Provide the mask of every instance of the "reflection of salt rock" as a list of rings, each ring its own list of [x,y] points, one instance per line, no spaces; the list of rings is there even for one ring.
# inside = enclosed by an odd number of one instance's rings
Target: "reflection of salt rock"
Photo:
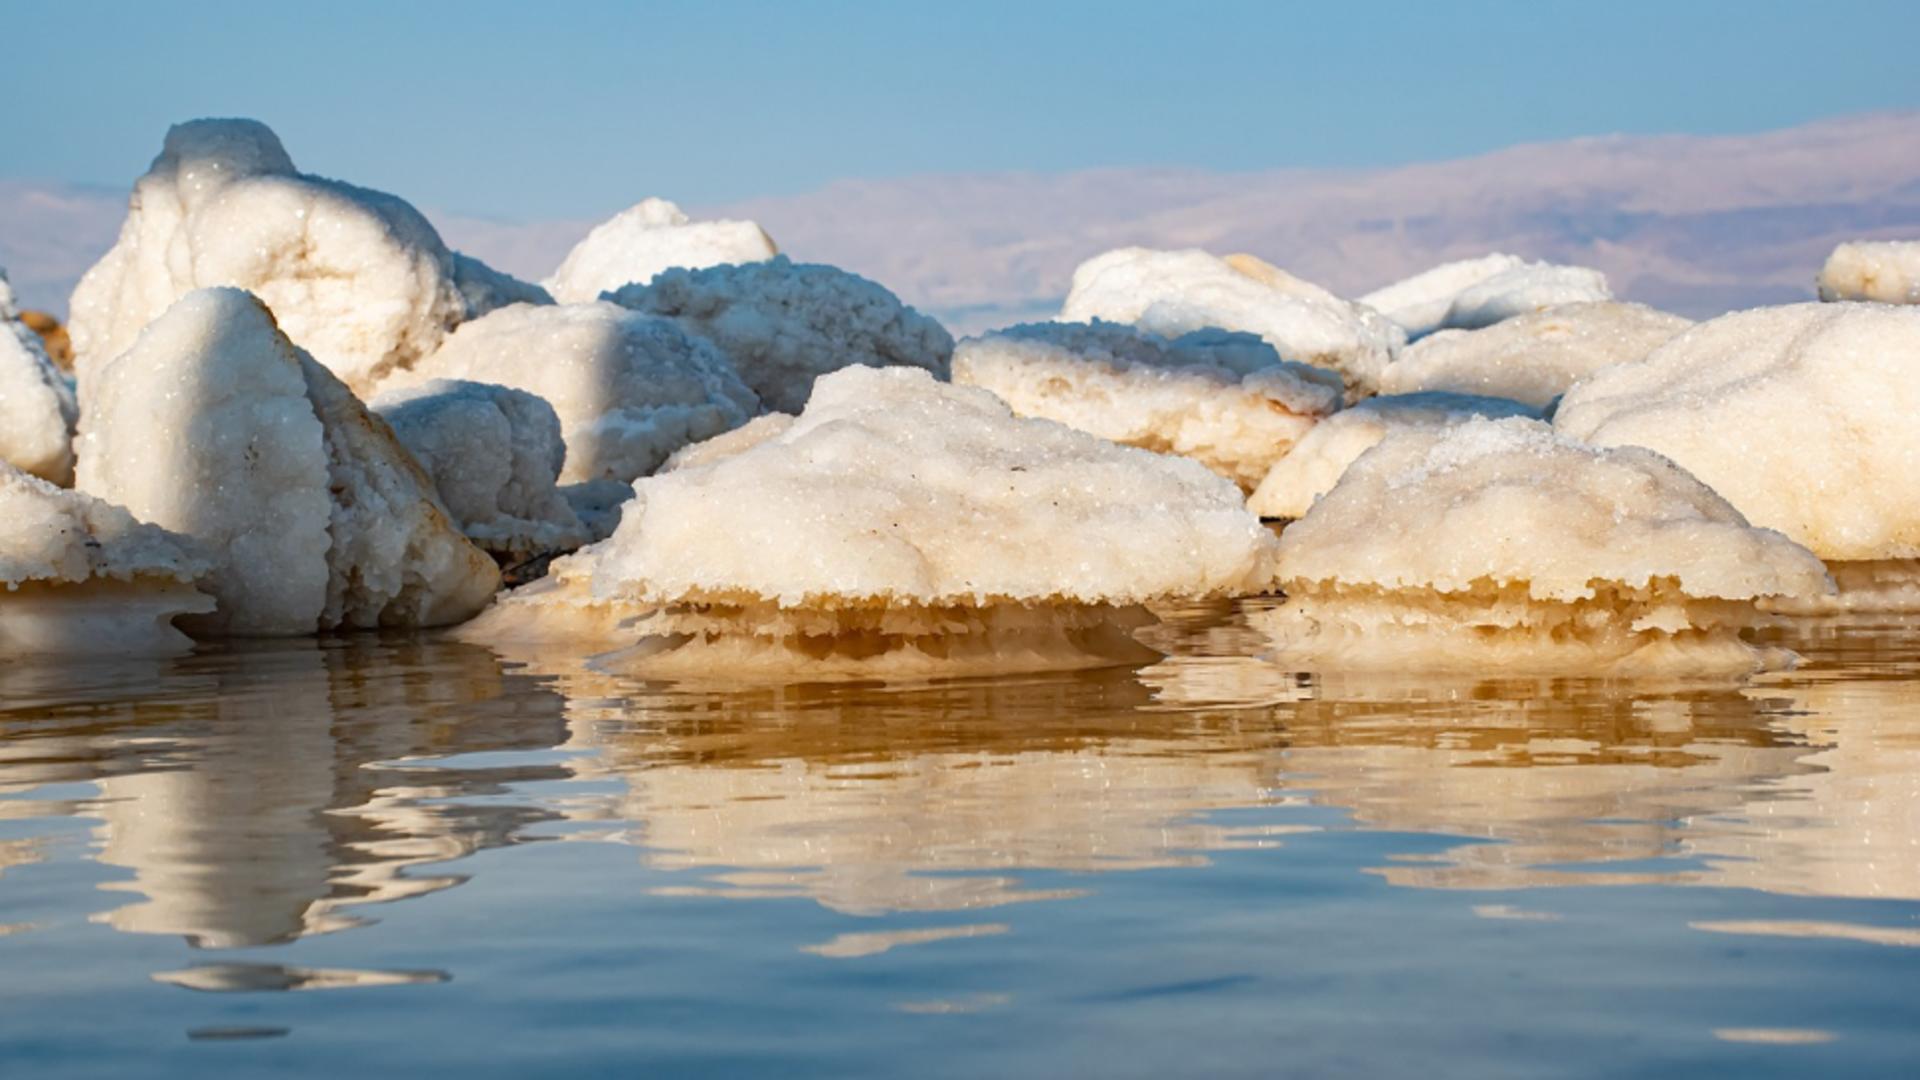
[[[398,197],[299,173],[276,136],[265,125],[249,120],[198,120],[171,128],[160,156],[135,185],[126,219],[115,247],[87,272],[73,293],[69,328],[81,372],[128,349],[141,329],[189,291],[206,286],[230,285],[250,289],[274,312],[285,332],[360,393],[392,369],[407,367],[434,348],[453,326],[504,302],[545,294],[449,251],[426,219]]]
[[[1857,241],[1839,244],[1830,255],[1817,279],[1818,296],[1823,301],[1870,301],[1893,304],[1920,304],[1920,241]]]
[[[335,377],[287,340],[261,303],[238,289],[208,289],[189,294],[148,327],[126,353],[91,370],[84,384],[78,479],[81,490],[124,504],[136,517],[202,540],[217,564],[206,585],[221,603],[217,614],[188,624],[195,633],[306,634],[325,629],[439,625],[467,618],[486,604],[500,581],[494,564],[457,531],[438,504],[431,482],[378,418],[372,416]]]
[[[1858,607],[1900,606],[1905,591],[1891,578],[1920,578],[1920,403],[1920,310],[1879,305],[1807,303],[1739,312],[1704,323],[1637,362],[1602,370],[1569,390],[1554,421],[1560,430],[1598,445],[1647,447],[1671,459],[1710,485],[1756,524],[1779,530],[1835,565],[1843,585],[1879,580],[1872,593],[1843,592],[1838,603]],[[1882,563],[1851,569],[1842,563]]]
[[[553,641],[634,646],[606,664],[637,673],[693,676],[906,675],[1084,666],[1150,656],[1125,631],[1152,618],[1139,605],[1161,598],[1256,592],[1268,584],[1273,538],[1244,507],[1235,487],[1192,462],[1120,446],[1050,422],[1019,419],[985,391],[947,386],[916,369],[849,368],[821,379],[807,408],[785,432],[737,455],[642,480],[613,538],[556,564],[548,581],[510,596],[465,632],[470,641],[517,644]]]
[[[1561,305],[1507,319],[1479,330],[1448,330],[1429,336],[1406,349],[1381,377],[1381,393],[1396,394],[1437,391],[1511,398],[1543,409],[1578,380],[1605,366],[1639,359],[1693,325],[1689,320],[1637,304],[1604,301]]]
[[[629,285],[606,295],[609,300],[640,312],[671,317],[719,345],[767,410],[797,412],[806,402],[816,376],[849,366],[913,366],[946,377],[953,348],[952,337],[937,321],[905,305],[882,286],[832,266],[794,263],[779,255],[766,262],[666,271],[645,285]]]
[[[213,601],[194,587],[211,566],[190,542],[157,526],[137,523],[127,511],[80,493],[64,490],[0,463],[0,655],[53,654],[82,656],[159,655],[187,650],[191,642],[171,625],[174,617],[212,611]]]
[[[562,304],[590,302],[627,284],[646,284],[663,271],[674,268],[699,269],[715,265],[757,262],[779,254],[768,234],[753,221],[726,220],[693,222],[673,202],[650,197],[598,225],[569,252],[556,271],[542,284]]]
[[[60,485],[71,485],[73,464],[72,436],[78,410],[72,389],[44,350],[39,336],[24,324],[0,313],[0,461]]]
[[[759,402],[713,345],[670,320],[640,315],[608,303],[551,306],[513,305],[464,325],[412,371],[389,380],[382,388],[401,387],[440,377],[509,386],[544,398],[558,415],[568,451],[560,480],[569,484],[603,478],[626,482],[654,471],[675,449],[735,427],[757,412]]]
[[[1589,268],[1542,263],[1531,263],[1505,270],[1464,289],[1454,298],[1445,320],[1445,327],[1471,330],[1493,325],[1506,319],[1560,305],[1611,300],[1612,295],[1604,274]]]
[[[1833,588],[1817,558],[1775,532],[1753,528],[1717,494],[1670,462],[1639,449],[1599,450],[1560,437],[1537,420],[1476,420],[1443,430],[1396,433],[1362,456],[1281,540],[1280,577],[1290,603],[1260,617],[1259,627],[1275,638],[1279,662],[1339,668],[1497,669],[1631,674],[1742,673],[1786,663],[1790,656],[1755,649],[1738,639],[1759,598],[1813,594]]]
[[[455,523],[474,542],[498,559],[516,560],[539,554],[572,550],[593,539],[556,484],[566,452],[557,415],[549,404],[532,394],[495,385],[453,380],[432,380],[409,388],[386,391],[371,404],[433,481],[435,491]]]
[[[1379,374],[1405,342],[1405,331],[1375,310],[1345,300],[1248,255],[1217,257],[1201,250],[1161,251],[1128,247],[1111,251],[1084,262],[1077,269],[1060,317],[1064,321],[1108,320],[1136,325],[1159,336],[1172,337],[1207,328],[1246,331],[1264,338],[1285,359],[1339,371],[1352,400],[1372,394]]]
[[[1371,398],[1320,422],[1262,478],[1249,500],[1249,508],[1265,518],[1296,518],[1304,516],[1315,500],[1333,487],[1355,459],[1396,430],[1439,429],[1475,418],[1538,417],[1537,410],[1509,399],[1445,393],[1418,393]]]
[[[683,448],[675,452],[658,471],[667,472],[715,462],[741,453],[786,432],[796,419],[791,413],[766,413],[753,419],[740,427]]]
[[[962,341],[955,349],[952,374],[956,384],[980,386],[1008,403],[1018,415],[1051,419],[1120,443],[1191,457],[1249,490],[1320,418],[1340,408],[1343,387],[1336,374],[1307,365],[1282,362],[1271,347],[1252,335],[1209,331],[1167,341],[1126,325],[1097,321],[1090,323],[1045,323],[1017,326]]]
[[[1492,253],[1481,257],[1442,264],[1359,297],[1359,302],[1374,308],[1403,327],[1410,338],[1416,338],[1442,328],[1456,295],[1499,273],[1525,265],[1524,260],[1508,254]]]

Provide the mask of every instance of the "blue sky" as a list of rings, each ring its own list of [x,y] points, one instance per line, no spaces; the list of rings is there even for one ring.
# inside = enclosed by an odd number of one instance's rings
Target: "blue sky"
[[[1731,132],[1761,130],[1849,112],[1920,106],[1920,3],[1852,2],[1830,18],[1808,3],[1503,3],[800,3],[110,3],[65,0],[4,5],[9,52],[0,69],[0,99],[10,104],[0,177],[67,180],[124,188],[155,154],[168,123],[201,115],[251,115],[274,125],[303,169],[399,193],[420,204],[507,219],[599,215],[653,192],[696,204],[811,189],[834,179],[952,171],[1057,170],[1116,165],[1176,165],[1219,169],[1377,165],[1460,156],[1525,141],[1608,132]]]

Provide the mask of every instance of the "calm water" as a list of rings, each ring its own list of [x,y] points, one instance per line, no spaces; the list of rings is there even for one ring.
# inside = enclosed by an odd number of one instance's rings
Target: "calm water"
[[[1624,1076],[1717,1072],[1744,1077],[1920,1074],[1920,626],[1805,624],[1777,636],[1809,658],[1802,670],[1739,689],[1558,683],[1348,684],[1289,676],[1243,658],[1257,646],[1233,611],[1188,612],[1166,632],[1179,656],[1147,670],[904,688],[841,685],[717,695],[621,681],[556,664],[514,667],[470,646],[374,639],[215,651],[171,664],[0,668],[0,1075],[445,1074],[1113,1075]]]

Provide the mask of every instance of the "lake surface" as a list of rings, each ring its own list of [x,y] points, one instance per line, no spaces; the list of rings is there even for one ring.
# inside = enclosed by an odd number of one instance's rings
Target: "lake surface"
[[[1175,657],[1146,669],[908,687],[828,685],[723,693],[622,681],[560,661],[516,667],[474,647],[386,637],[226,648],[163,664],[0,666],[0,1076],[396,1075],[1435,1076],[1912,1076],[1920,1073],[1920,625],[1804,622],[1768,634],[1807,657],[1800,670],[1734,688],[1533,681],[1358,683],[1288,674],[1253,659],[1260,640],[1225,606],[1178,613],[1160,633]]]

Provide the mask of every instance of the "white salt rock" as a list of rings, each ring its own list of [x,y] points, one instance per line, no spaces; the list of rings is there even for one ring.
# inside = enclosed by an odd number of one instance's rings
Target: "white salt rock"
[[[920,369],[853,367],[820,378],[806,410],[785,430],[742,452],[641,480],[614,537],[555,563],[549,579],[511,595],[462,635],[491,645],[563,642],[569,649],[629,647],[598,662],[638,674],[691,677],[898,676],[1082,666],[1151,656],[1127,632],[1151,620],[1141,605],[1170,598],[1230,595],[1262,590],[1270,579],[1274,539],[1245,508],[1235,486],[1191,461],[1120,446],[1051,422],[1020,419],[986,391],[942,384]]]
[[[461,531],[497,560],[521,561],[534,556],[569,551],[594,539],[557,486],[566,453],[560,422],[551,404],[532,394],[498,385],[438,378],[412,387],[386,391],[369,403],[431,479],[442,504]]]
[[[449,251],[425,218],[399,197],[299,173],[275,134],[252,120],[198,120],[171,128],[160,156],[134,186],[127,217],[115,246],[83,276],[71,299],[69,328],[79,372],[124,353],[144,326],[193,289],[224,285],[249,289],[273,311],[284,332],[362,394],[392,369],[404,369],[435,348],[452,327],[502,303],[545,294]]]
[[[1359,298],[1359,302],[1374,308],[1404,328],[1411,340],[1441,329],[1456,297],[1463,291],[1497,274],[1525,265],[1524,260],[1510,254],[1492,253],[1481,257],[1446,263],[1376,290]]]
[[[1454,299],[1444,320],[1444,327],[1469,330],[1490,326],[1503,320],[1558,305],[1611,300],[1612,296],[1605,274],[1594,269],[1541,262],[1524,264],[1500,272],[1463,289]]]
[[[46,353],[39,335],[16,319],[0,313],[0,461],[62,486],[72,485],[74,457],[71,443],[78,413],[74,390]]]
[[[436,379],[458,379],[510,387],[544,398],[559,416],[567,460],[559,479],[568,485],[602,478],[625,483],[654,471],[677,449],[738,426],[756,413],[760,403],[715,345],[673,320],[640,314],[604,301],[586,304],[508,306],[464,325],[411,371],[394,376],[384,387],[399,389]]]
[[[0,319],[18,319],[19,311],[15,296],[4,268],[0,268]]]
[[[1095,322],[1023,324],[959,342],[951,365],[954,383],[983,387],[1009,404],[1017,415],[1054,420],[1112,441],[1192,458],[1249,490],[1322,418],[1340,409],[1344,388],[1337,373],[1303,364],[1283,362],[1272,347],[1254,335],[1208,330],[1170,341],[1120,323]]]
[[[731,220],[693,222],[671,201],[650,197],[593,228],[570,252],[543,285],[558,303],[584,303],[628,284],[647,284],[660,273],[672,268],[698,269],[712,266],[763,261],[779,254],[776,245],[756,222]]]
[[[214,600],[194,586],[212,567],[192,542],[158,527],[139,523],[125,510],[78,492],[67,491],[0,461],[0,595],[0,656],[43,655],[102,657],[169,655],[186,651],[192,643],[171,624],[176,617],[213,611]]]
[[[675,452],[658,471],[662,473],[712,463],[743,452],[786,432],[796,419],[794,415],[785,413],[766,413],[737,428],[697,443],[691,444]]]
[[[1506,418],[1395,434],[1366,453],[1280,541],[1280,577],[1290,602],[1258,620],[1276,643],[1278,660],[1320,667],[1487,670],[1622,674],[1742,674],[1791,662],[1791,656],[1755,650],[1736,636],[1755,616],[1758,599],[1829,594],[1833,586],[1818,558],[1774,531],[1754,527],[1714,491],[1665,458],[1638,448],[1599,449],[1564,438],[1539,421]]]
[[[880,285],[832,266],[794,263],[783,255],[766,261],[693,270],[668,270],[644,285],[627,285],[605,297],[635,311],[674,318],[719,346],[767,411],[796,412],[805,404],[816,376],[851,365],[922,367],[945,379],[953,348],[952,336],[935,320],[912,309]]]
[[[1372,308],[1349,302],[1249,255],[1215,256],[1197,249],[1167,251],[1125,247],[1084,261],[1076,270],[1060,321],[1106,320],[1131,324],[1166,338],[1210,327],[1256,334],[1272,345],[1282,358],[1340,372],[1352,401],[1373,394],[1379,374],[1405,344],[1405,331]]]
[[[612,535],[619,523],[624,505],[633,498],[634,489],[631,483],[607,479],[597,479],[561,486],[559,491],[581,523],[591,541],[597,541]]]
[[[262,303],[241,290],[221,288],[191,292],[145,329],[125,354],[94,366],[83,385],[77,478],[80,489],[124,505],[138,518],[201,540],[216,564],[206,586],[221,603],[218,613],[184,625],[198,635],[295,635],[335,629],[445,625],[469,617],[486,604],[500,581],[494,563],[458,533],[438,503],[430,481],[381,420],[369,414],[338,379],[286,339]]]
[[[1839,244],[1830,255],[1817,279],[1818,296],[1823,301],[1871,301],[1893,304],[1920,304],[1920,241],[1856,241]]]
[[[1380,382],[1382,394],[1407,394],[1430,391],[1505,397],[1544,409],[1575,382],[1602,367],[1639,359],[1693,325],[1692,321],[1638,304],[1600,301],[1560,305],[1506,319],[1479,330],[1443,330],[1412,344],[1384,371]]]
[[[1394,432],[1406,430],[1436,430],[1478,418],[1539,417],[1538,409],[1510,399],[1435,392],[1387,395],[1369,399],[1317,423],[1297,445],[1271,468],[1248,499],[1249,508],[1264,518],[1294,519],[1304,516],[1316,500],[1333,487],[1356,459]]]

